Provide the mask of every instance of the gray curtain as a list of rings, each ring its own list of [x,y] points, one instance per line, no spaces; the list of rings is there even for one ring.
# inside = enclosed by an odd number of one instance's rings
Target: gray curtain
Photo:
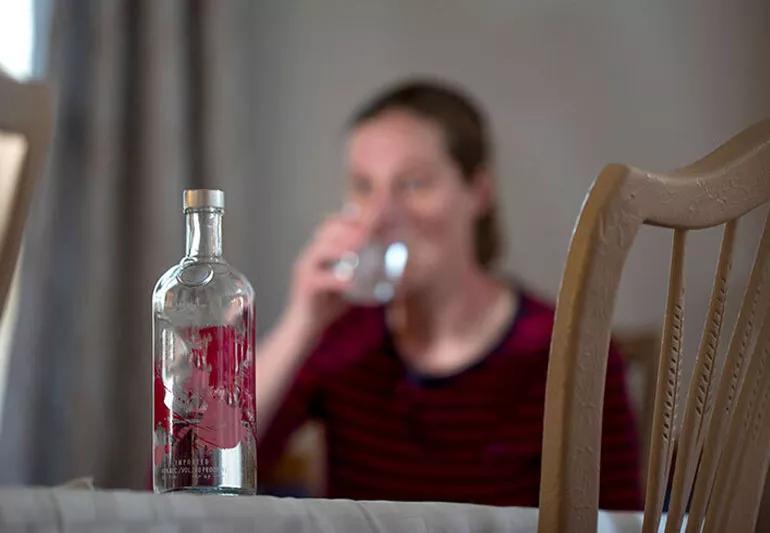
[[[55,4],[48,73],[58,86],[58,119],[48,172],[37,194],[27,230],[22,272],[22,300],[12,353],[0,446],[0,483],[52,484],[78,476],[94,476],[97,486],[144,488],[149,481],[151,340],[150,296],[156,278],[183,254],[181,191],[187,187],[222,187],[238,212],[259,188],[251,183],[257,154],[254,129],[258,119],[251,103],[259,96],[253,66],[261,35],[255,2],[187,0],[61,0]],[[256,236],[242,220],[227,225],[226,241],[247,266],[255,263],[249,240]]]

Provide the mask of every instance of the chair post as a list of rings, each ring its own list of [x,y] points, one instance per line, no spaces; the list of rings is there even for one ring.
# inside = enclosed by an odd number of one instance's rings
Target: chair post
[[[642,220],[631,207],[634,194],[625,188],[630,168],[618,165],[609,165],[600,174],[587,197],[572,238],[558,299],[550,353],[546,391],[540,497],[539,528],[540,533],[563,532],[585,533],[597,531],[602,411],[610,335],[610,326],[616,292],[626,257]]]

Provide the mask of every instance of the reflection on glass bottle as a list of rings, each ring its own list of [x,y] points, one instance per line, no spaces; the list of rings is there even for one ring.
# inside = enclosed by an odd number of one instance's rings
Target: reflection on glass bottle
[[[224,194],[217,190],[189,190],[184,193],[184,209],[187,231],[185,256],[158,280],[152,297],[154,357],[153,372],[153,484],[155,493],[182,490],[231,494],[253,494],[256,490],[255,372],[254,365],[255,323],[254,292],[247,279],[228,264],[222,256],[222,217],[224,210]]]

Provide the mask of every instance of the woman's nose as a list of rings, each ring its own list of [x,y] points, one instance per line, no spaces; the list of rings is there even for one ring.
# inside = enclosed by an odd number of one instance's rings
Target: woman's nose
[[[384,195],[373,203],[370,215],[370,225],[372,232],[381,236],[387,236],[399,225],[402,211],[397,198],[392,195]]]

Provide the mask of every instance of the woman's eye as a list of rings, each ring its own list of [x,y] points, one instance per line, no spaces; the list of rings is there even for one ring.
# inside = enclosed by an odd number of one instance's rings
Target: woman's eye
[[[370,193],[372,188],[370,182],[367,180],[358,178],[360,179],[353,179],[350,184],[351,192],[357,195],[366,195]]]

